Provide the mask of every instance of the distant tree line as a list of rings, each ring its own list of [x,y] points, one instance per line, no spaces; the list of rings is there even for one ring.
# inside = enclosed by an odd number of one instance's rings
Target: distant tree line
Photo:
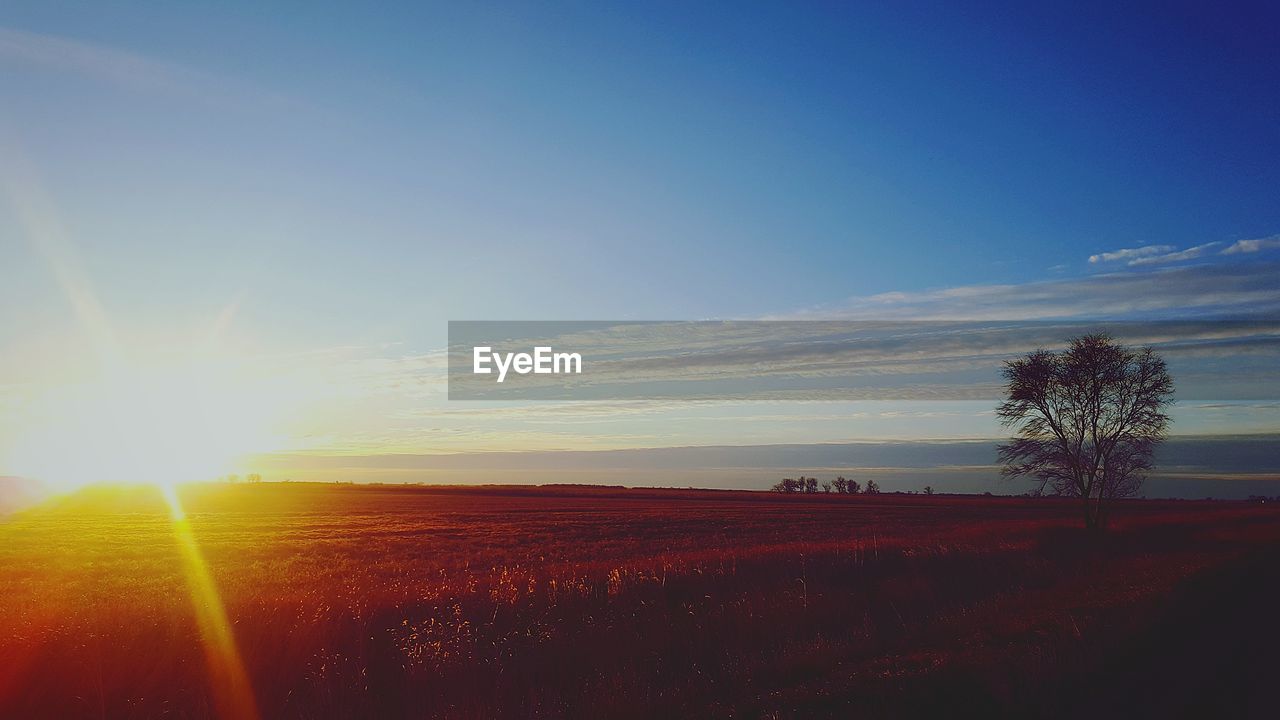
[[[864,488],[857,481],[840,476],[831,482],[824,482],[820,484],[817,478],[801,476],[797,478],[785,478],[771,487],[771,491],[787,494],[816,494],[820,492],[826,493],[849,494],[862,494],[875,495],[880,493],[880,488],[876,480],[869,480]]]

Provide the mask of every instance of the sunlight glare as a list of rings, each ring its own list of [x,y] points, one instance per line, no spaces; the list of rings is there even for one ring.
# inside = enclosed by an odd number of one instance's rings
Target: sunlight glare
[[[271,439],[267,429],[268,409],[230,369],[209,361],[175,363],[139,363],[115,368],[88,382],[57,386],[35,402],[26,426],[16,445],[12,464],[18,474],[39,479],[64,492],[95,482],[143,482],[163,486],[190,481],[211,479],[235,471],[244,455],[270,450]]]
[[[210,676],[210,682],[219,717],[240,720],[256,720],[259,716],[251,683],[234,638],[233,631],[217,588],[195,538],[190,522],[183,509],[175,487],[171,484],[164,484],[162,490],[170,511],[175,537],[182,560],[183,569],[204,648]]]

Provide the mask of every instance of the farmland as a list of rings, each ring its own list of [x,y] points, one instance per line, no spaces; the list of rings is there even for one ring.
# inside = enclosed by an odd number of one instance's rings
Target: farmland
[[[255,485],[189,485],[178,490],[180,515],[154,487],[95,487],[0,522],[0,717],[477,717],[914,717],[963,708],[993,716],[1105,716],[1141,706],[1143,714],[1186,712],[1197,704],[1245,717],[1265,707],[1258,680],[1278,669],[1270,650],[1280,635],[1268,615],[1280,598],[1280,513],[1270,506],[1220,502],[1132,501],[1119,504],[1110,534],[1080,532],[1076,505],[1053,499],[904,495],[795,497],[764,493],[572,487],[463,488],[267,483]]]

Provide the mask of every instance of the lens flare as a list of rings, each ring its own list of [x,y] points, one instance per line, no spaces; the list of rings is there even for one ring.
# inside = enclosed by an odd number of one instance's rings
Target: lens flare
[[[199,548],[174,486],[163,486],[163,492],[169,507],[175,536],[183,563],[183,572],[186,579],[203,645],[210,676],[210,684],[219,717],[240,720],[256,720],[259,716],[251,684],[239,653],[222,601]]]

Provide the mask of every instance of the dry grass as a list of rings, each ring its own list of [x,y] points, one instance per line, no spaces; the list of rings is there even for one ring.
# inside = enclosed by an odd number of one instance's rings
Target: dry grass
[[[754,493],[567,488],[473,489],[266,484],[255,486],[191,486],[181,496],[191,527],[220,599],[264,717],[802,717],[832,715],[914,716],[961,704],[997,715],[1053,714],[1067,709],[1067,682],[1088,676],[1150,627],[1153,609],[1168,603],[1187,579],[1280,543],[1280,512],[1239,504],[1133,502],[1122,507],[1113,536],[1101,540],[1075,531],[1075,506],[1051,500],[906,496],[797,498]],[[160,494],[147,488],[93,489],[0,524],[0,717],[213,717],[219,708],[173,523]]]

